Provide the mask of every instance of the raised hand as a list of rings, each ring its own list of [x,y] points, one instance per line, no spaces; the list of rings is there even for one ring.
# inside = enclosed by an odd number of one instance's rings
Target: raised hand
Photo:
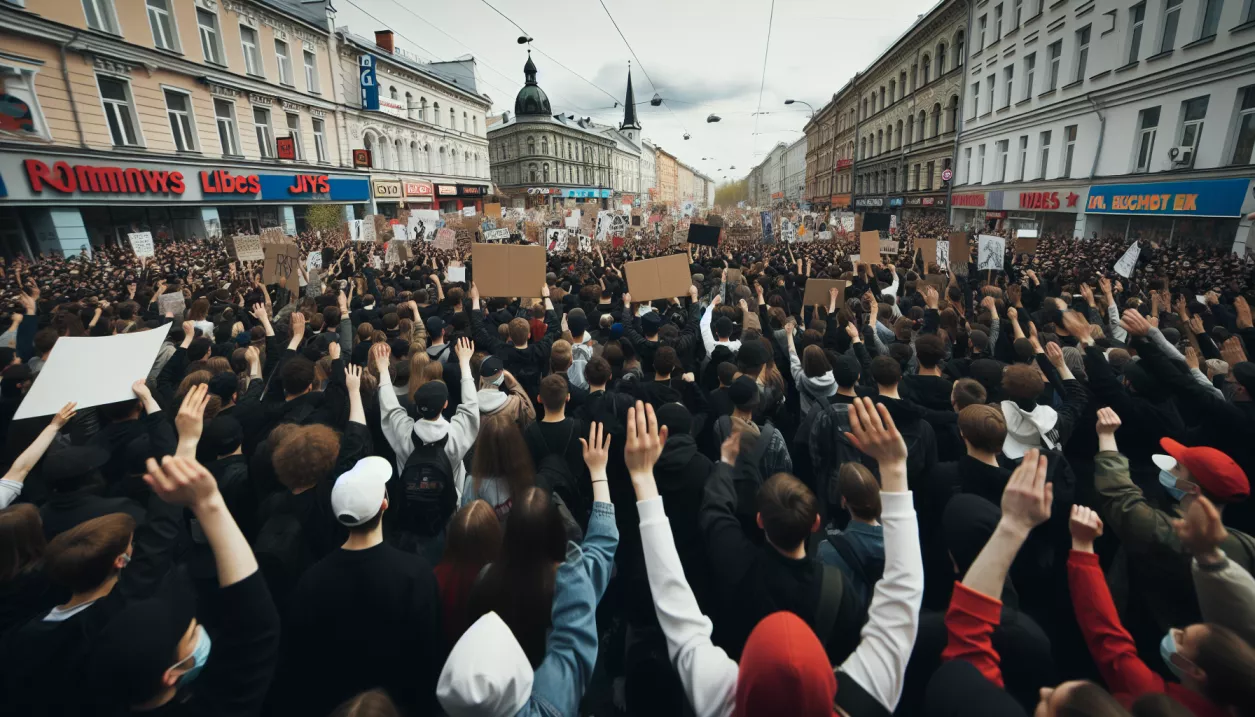
[[[1047,358],[1056,369],[1060,369],[1065,366],[1063,354],[1058,344],[1052,342],[1045,345],[1045,351]]]
[[[144,476],[144,480],[159,498],[168,503],[193,508],[206,505],[219,496],[217,483],[212,474],[194,459],[167,455],[159,465],[154,458],[147,459],[147,472]]]
[[[454,351],[461,365],[465,366],[469,365],[470,360],[474,353],[475,348],[473,342],[464,337],[460,339],[455,346]]]
[[[1072,505],[1069,526],[1072,538],[1072,549],[1081,552],[1094,552],[1094,541],[1103,534],[1103,524],[1096,511],[1080,505]]]
[[[1120,428],[1122,422],[1118,414],[1112,408],[1104,407],[1097,410],[1097,417],[1096,430],[1099,435],[1113,435]]]
[[[371,346],[369,353],[370,359],[374,364],[378,372],[381,377],[388,373],[390,366],[390,361],[391,349],[387,342],[380,341]]]
[[[139,379],[133,383],[131,388],[136,397],[146,404],[152,400],[152,395],[150,390],[146,385],[145,379]]]
[[[1184,358],[1187,365],[1190,369],[1200,369],[1200,359],[1197,350],[1192,346],[1188,346],[1183,351]]]
[[[347,390],[351,394],[357,393],[360,389],[361,384],[362,368],[354,364],[351,364],[345,367],[345,381]]]
[[[264,323],[268,322],[269,318],[264,304],[257,303],[254,304],[250,313],[257,320]]]
[[[1223,343],[1221,351],[1222,357],[1229,365],[1231,370],[1239,363],[1247,361],[1247,356],[1243,348],[1240,338],[1233,336],[1228,339]]]
[[[76,402],[71,402],[64,405],[53,417],[50,423],[57,431],[61,430],[76,414]]]
[[[1082,343],[1087,345],[1093,340],[1091,335],[1088,321],[1079,312],[1073,311],[1068,311],[1063,313],[1062,321],[1064,329],[1072,336]]]
[[[1229,537],[1218,510],[1206,496],[1196,495],[1188,504],[1184,519],[1173,519],[1173,526],[1183,545],[1201,562],[1213,562],[1221,558],[1217,547]]]
[[[721,461],[731,466],[735,465],[741,449],[741,436],[740,432],[733,431],[721,444]]]
[[[581,436],[580,440],[584,460],[589,469],[592,479],[597,480],[599,475],[604,480],[609,456],[609,448],[612,438],[611,433],[604,431],[604,424],[597,422],[592,422],[589,427],[589,434],[587,440]]]
[[[203,431],[205,409],[209,403],[208,392],[209,387],[207,383],[202,383],[188,390],[175,417],[175,422],[181,444],[185,442],[190,443],[190,456],[194,457],[196,444],[199,440]]]
[[[338,360],[341,355],[341,348],[338,341],[334,341],[327,345],[329,359],[333,361]]]
[[[290,321],[293,337],[300,337],[304,336],[306,320],[304,314],[299,311],[293,311],[290,315]]]
[[[659,457],[668,434],[667,427],[659,429],[657,418],[652,405],[637,401],[635,407],[629,409],[627,420],[627,439],[625,447],[625,463],[635,483],[638,475],[649,474],[652,481],[652,470]]]
[[[1238,296],[1234,302],[1234,306],[1236,313],[1236,324],[1238,329],[1252,328],[1255,324],[1253,325],[1251,308],[1244,296]]]
[[[1043,523],[1049,518],[1053,497],[1053,485],[1046,481],[1048,464],[1047,457],[1036,449],[1030,449],[1025,455],[1021,463],[1013,473],[1006,486],[1001,501],[1002,521],[1023,535],[1027,535],[1034,527]]]

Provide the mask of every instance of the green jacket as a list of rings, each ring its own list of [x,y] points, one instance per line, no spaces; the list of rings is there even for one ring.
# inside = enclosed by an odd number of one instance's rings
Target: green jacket
[[[1107,526],[1119,539],[1127,557],[1127,580],[1121,580],[1115,575],[1122,570],[1113,569],[1113,594],[1139,595],[1161,629],[1199,621],[1199,611],[1190,572],[1191,556],[1177,536],[1171,521],[1182,516],[1176,505],[1172,515],[1153,507],[1130,477],[1127,458],[1119,453],[1104,451],[1097,454],[1095,461],[1095,483],[1102,502],[1100,513]],[[1249,571],[1255,568],[1255,538],[1231,529],[1229,536],[1220,546],[1232,561]]]

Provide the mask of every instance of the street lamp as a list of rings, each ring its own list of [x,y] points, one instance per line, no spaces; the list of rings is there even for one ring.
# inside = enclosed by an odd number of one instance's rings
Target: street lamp
[[[796,103],[806,105],[810,109],[811,115],[813,118],[815,110],[808,102],[791,99],[786,99],[784,103],[786,105],[790,105]]]
[[[521,45],[530,43],[534,39],[525,35],[517,37],[517,43]]]
[[[721,117],[718,116],[718,115],[711,113],[706,120],[708,124],[709,123],[715,123],[721,121]]]

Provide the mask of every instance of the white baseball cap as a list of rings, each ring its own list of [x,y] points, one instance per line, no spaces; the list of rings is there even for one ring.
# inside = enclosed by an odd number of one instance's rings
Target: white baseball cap
[[[392,467],[387,459],[377,456],[371,456],[362,459],[337,479],[331,494],[331,504],[333,513],[341,524],[350,527],[356,527],[369,521],[378,514],[386,497],[386,484],[392,475]]]

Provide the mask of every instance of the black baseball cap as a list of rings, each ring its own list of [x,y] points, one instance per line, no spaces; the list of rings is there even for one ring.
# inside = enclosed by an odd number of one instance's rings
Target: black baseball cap
[[[440,416],[449,396],[448,389],[443,381],[429,381],[419,388],[414,397],[415,408],[420,417],[426,419],[434,419]]]

